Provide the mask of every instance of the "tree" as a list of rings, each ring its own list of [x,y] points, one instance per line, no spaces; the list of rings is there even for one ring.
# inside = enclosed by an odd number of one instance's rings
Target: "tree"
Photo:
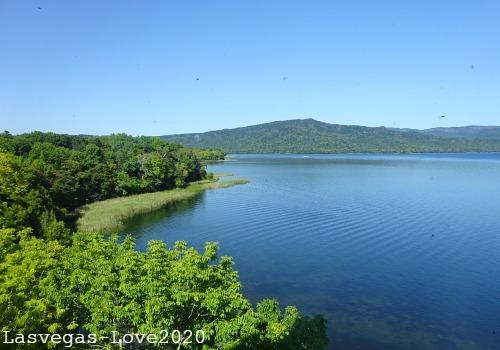
[[[0,233],[0,239],[2,258],[0,262],[0,313],[0,329],[21,333],[54,332],[60,328],[59,319],[64,315],[64,310],[55,306],[52,299],[46,295],[45,288],[49,273],[60,263],[60,256],[65,248],[56,241],[46,242],[40,239],[30,236],[30,230],[26,229],[18,232],[12,229],[2,229]]]
[[[152,153],[144,154],[139,157],[140,168],[141,176],[141,188],[148,192],[158,191],[164,189],[163,185],[166,181],[166,170],[165,172],[166,164],[164,159],[157,151]]]
[[[201,150],[193,151],[149,137],[133,137],[122,134],[103,137],[75,136],[36,132],[15,137],[7,133],[0,134],[0,329],[23,333],[93,333],[108,337],[114,330],[120,335],[136,333],[161,335],[162,330],[179,330],[180,340],[187,340],[189,330],[205,333],[203,344],[178,344],[177,348],[208,349],[323,349],[326,344],[325,320],[320,316],[309,318],[302,316],[295,307],[280,308],[276,300],[264,300],[255,307],[243,296],[240,283],[231,258],[217,256],[218,244],[208,242],[201,253],[180,241],[170,248],[160,241],[151,241],[146,252],[136,251],[134,239],[126,238],[122,243],[116,236],[108,239],[99,234],[72,233],[68,228],[70,213],[80,205],[93,201],[127,194],[163,190],[206,178]],[[115,346],[104,340],[103,347]]]
[[[120,334],[155,334],[160,337],[162,330],[180,330],[181,338],[188,331],[202,330],[205,334],[204,349],[289,349],[291,344],[314,344],[296,348],[309,349],[323,349],[326,344],[326,331],[324,320],[319,322],[303,317],[295,307],[287,307],[282,314],[276,300],[263,300],[255,310],[241,292],[241,285],[230,257],[217,258],[218,246],[208,242],[202,254],[179,241],[170,250],[162,241],[151,241],[146,252],[137,252],[133,239],[128,238],[121,244],[116,237],[108,240],[97,234],[76,234],[73,245],[64,251],[60,265],[50,272],[50,281],[45,289],[47,295],[53,299],[58,309],[67,310],[69,316],[66,322],[72,328],[78,327],[101,336],[109,336],[114,330]],[[200,344],[180,344],[178,348],[200,348]]]
[[[21,229],[27,227],[31,227],[40,233],[40,226],[39,219],[43,212],[53,207],[48,191],[42,186],[39,180],[27,163],[21,158],[8,153],[0,152],[0,227]]]

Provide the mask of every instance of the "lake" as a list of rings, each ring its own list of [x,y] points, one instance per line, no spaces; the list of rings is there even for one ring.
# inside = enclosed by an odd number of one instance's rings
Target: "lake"
[[[232,255],[246,294],[252,301],[272,297],[277,297],[282,305],[295,304],[306,314],[320,313],[328,317],[330,348],[339,350],[362,349],[500,349],[500,154],[423,154],[401,155],[367,154],[333,155],[232,155],[229,161],[209,166],[209,171],[231,173],[236,177],[251,179],[251,184],[208,191],[196,198],[132,220],[125,231],[137,237],[139,248],[144,248],[149,239],[161,239],[169,243],[183,239],[201,249],[205,241],[219,241],[222,254]]]

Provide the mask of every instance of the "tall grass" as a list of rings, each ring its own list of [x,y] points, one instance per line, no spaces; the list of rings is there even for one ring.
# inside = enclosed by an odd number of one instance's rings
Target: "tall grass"
[[[121,197],[95,202],[85,206],[79,209],[80,217],[77,222],[78,231],[89,232],[102,232],[107,233],[119,231],[123,226],[124,222],[134,216],[154,211],[174,202],[191,198],[207,189],[225,188],[240,184],[245,184],[250,181],[243,179],[237,179],[225,181],[212,181],[204,180],[193,183],[185,188]]]

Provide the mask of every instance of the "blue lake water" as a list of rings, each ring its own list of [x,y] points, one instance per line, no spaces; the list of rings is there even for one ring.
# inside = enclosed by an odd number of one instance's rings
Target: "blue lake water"
[[[323,313],[329,321],[330,348],[339,350],[356,349],[500,349],[500,154],[382,155],[344,154],[338,155],[235,155],[228,161],[210,166],[209,171],[234,173],[235,177],[251,179],[251,184],[208,191],[198,197],[134,219],[126,230],[138,237],[138,247],[143,248],[149,239],[161,239],[169,243],[182,239],[199,248],[207,241],[219,241],[222,253],[233,256],[246,294],[252,301],[272,297],[278,298],[281,304],[295,304],[305,313]]]

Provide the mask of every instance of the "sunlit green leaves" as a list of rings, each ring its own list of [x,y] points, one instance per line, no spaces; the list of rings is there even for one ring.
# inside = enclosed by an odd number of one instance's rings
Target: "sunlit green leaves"
[[[121,244],[115,236],[109,240],[99,235],[76,234],[73,245],[64,251],[61,264],[51,272],[51,282],[46,288],[56,294],[54,299],[57,307],[68,311],[67,329],[74,328],[76,324],[86,330],[101,335],[109,335],[113,330],[122,333],[148,333],[159,334],[163,330],[204,330],[206,334],[205,348],[210,349],[285,349],[295,335],[300,322],[308,322],[294,307],[287,307],[283,313],[276,300],[265,300],[258,304],[255,310],[241,292],[241,285],[231,259],[227,257],[217,258],[218,245],[214,243],[207,243],[203,252],[199,252],[183,242],[179,242],[169,249],[163,241],[151,241],[146,252],[137,252],[132,238],[126,238]],[[314,335],[325,340],[325,329],[318,328]],[[305,333],[299,336],[307,338],[309,334]]]

